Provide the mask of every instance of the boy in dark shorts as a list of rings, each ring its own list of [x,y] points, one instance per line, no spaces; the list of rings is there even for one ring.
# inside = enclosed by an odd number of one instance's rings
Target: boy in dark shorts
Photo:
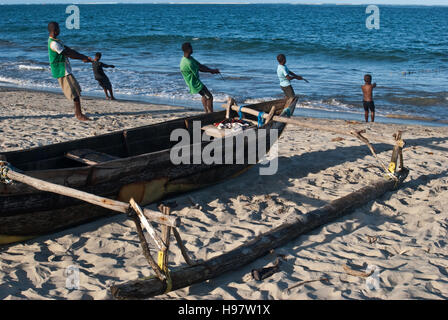
[[[186,83],[190,89],[190,93],[193,94],[199,93],[202,97],[202,102],[205,112],[208,113],[213,112],[213,96],[204,84],[200,81],[199,76],[199,71],[204,72],[208,72],[214,74],[220,73],[219,69],[211,69],[206,66],[201,64],[196,60],[192,57],[193,49],[190,43],[187,42],[182,44],[182,48],[184,55],[181,60],[180,65],[180,70]]]
[[[375,112],[375,105],[373,99],[373,90],[376,86],[376,83],[371,84],[372,80],[372,76],[368,74],[367,73],[364,77],[365,84],[361,86],[363,94],[363,105],[365,113],[365,121],[368,122],[368,114],[370,109],[371,115],[371,122],[374,122]]]
[[[280,86],[284,93],[286,97],[291,98],[295,97],[295,93],[291,85],[290,80],[296,79],[299,80],[305,80],[302,77],[297,75],[289,70],[286,65],[286,58],[284,54],[280,54],[277,56],[277,60],[279,63],[277,70],[277,75],[279,79],[280,82]]]
[[[115,66],[113,65],[108,65],[103,63],[99,61],[102,55],[99,51],[95,54],[95,58],[93,62],[92,61],[92,66],[95,79],[97,80],[99,84],[103,89],[105,93],[107,101],[108,100],[116,100],[113,95],[112,85],[111,84],[109,79],[104,72],[103,67],[106,68],[115,68]],[[110,92],[110,96],[109,98],[108,91]]]

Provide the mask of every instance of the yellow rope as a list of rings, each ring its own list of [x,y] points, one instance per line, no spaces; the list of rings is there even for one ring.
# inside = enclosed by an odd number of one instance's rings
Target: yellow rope
[[[158,265],[162,270],[164,273],[166,277],[166,287],[165,294],[171,291],[172,289],[172,279],[171,279],[169,270],[167,266],[164,266],[163,260],[164,256],[165,256],[163,251],[159,251],[158,254]],[[157,278],[155,275],[151,275],[151,276],[140,278],[138,279],[141,280],[149,280]]]
[[[390,162],[388,170],[389,170],[389,172],[393,174],[394,173],[395,173],[396,166],[395,162]]]
[[[168,266],[164,263],[165,259],[165,256],[166,252],[164,251],[159,251],[158,254],[158,265],[160,268],[164,273],[166,277],[166,287],[167,285],[165,292],[166,293],[170,292],[172,288],[172,280],[170,276],[170,272]]]

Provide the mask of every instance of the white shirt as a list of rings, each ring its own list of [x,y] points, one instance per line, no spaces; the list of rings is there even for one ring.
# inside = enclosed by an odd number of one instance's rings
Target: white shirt
[[[290,80],[287,79],[286,76],[289,75],[289,69],[285,66],[287,65],[280,65],[279,63],[277,70],[277,74],[280,82],[280,86],[282,87],[286,87],[290,85],[291,85]]]

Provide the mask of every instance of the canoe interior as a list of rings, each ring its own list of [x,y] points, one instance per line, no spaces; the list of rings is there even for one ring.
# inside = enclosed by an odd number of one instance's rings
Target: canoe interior
[[[93,150],[104,153],[113,157],[122,158],[126,158],[159,151],[169,149],[177,143],[177,141],[170,141],[170,135],[173,130],[178,128],[187,129],[192,135],[192,121],[200,120],[202,126],[223,120],[225,117],[225,111],[173,120],[166,122],[135,128],[123,130],[107,134],[81,139],[18,151],[8,152],[2,154],[12,166],[24,171],[36,171],[67,168],[72,168],[88,166],[65,156],[67,152],[74,150],[87,148]],[[269,112],[272,106],[275,106],[278,114],[282,111],[287,101],[286,98],[272,101],[249,105],[245,106],[260,111]],[[249,115],[245,115],[245,119],[257,120],[255,116]],[[236,116],[235,112],[232,116]]]

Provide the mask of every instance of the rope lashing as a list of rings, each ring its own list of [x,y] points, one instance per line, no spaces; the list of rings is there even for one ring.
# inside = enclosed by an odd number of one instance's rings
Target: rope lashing
[[[258,115],[258,127],[262,127],[265,121],[265,119],[263,117],[265,113],[263,112],[259,112]]]
[[[12,180],[8,178],[8,174],[9,168],[7,163],[5,162],[0,162],[0,183],[9,184],[13,183],[12,182]]]
[[[168,267],[165,263],[165,255],[169,253],[166,252],[160,251],[158,253],[158,265],[160,268],[164,273],[166,277],[166,288],[165,293],[167,293],[171,291],[172,289],[172,280],[170,274],[169,268]]]

